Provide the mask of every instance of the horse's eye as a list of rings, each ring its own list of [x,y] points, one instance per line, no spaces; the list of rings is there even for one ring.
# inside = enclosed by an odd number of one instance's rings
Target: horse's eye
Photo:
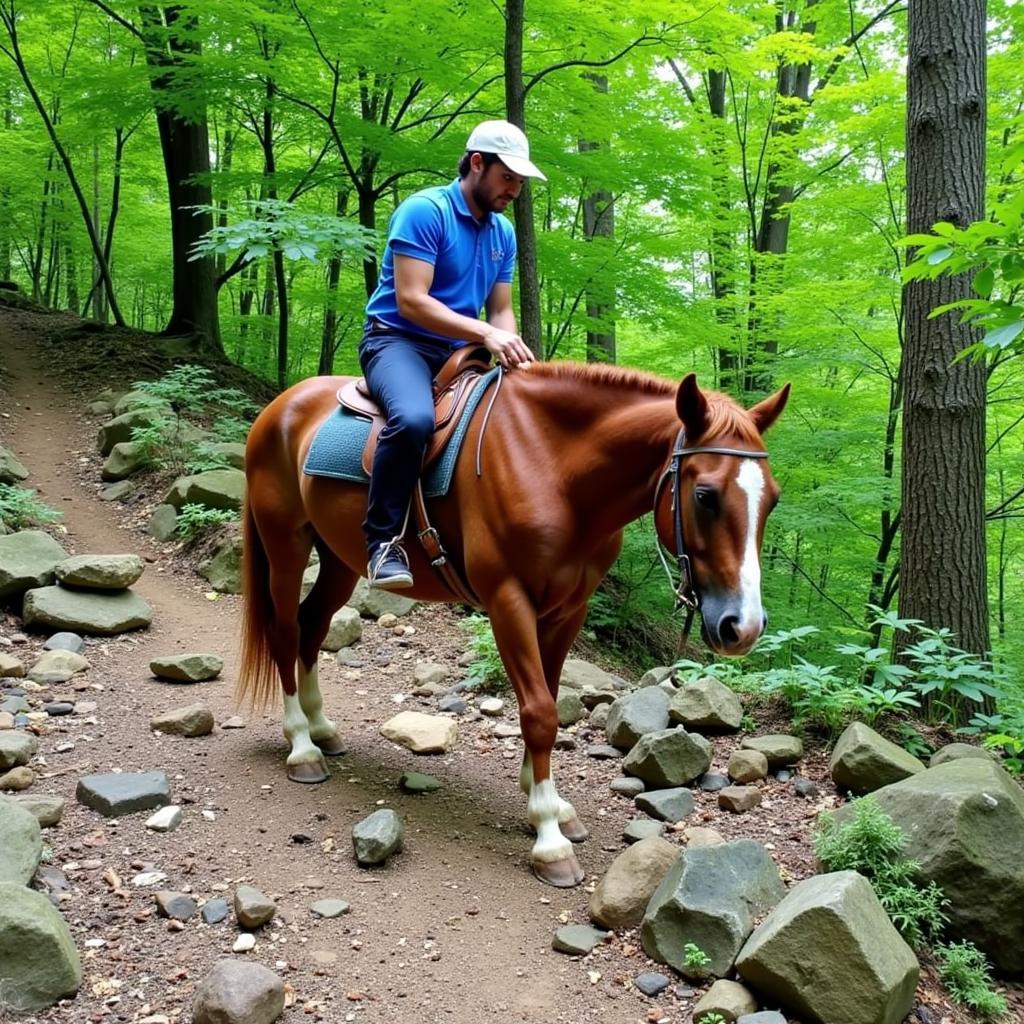
[[[711,488],[705,487],[698,487],[695,491],[695,498],[699,506],[708,511],[713,512],[717,512],[719,507],[718,495],[716,491]]]

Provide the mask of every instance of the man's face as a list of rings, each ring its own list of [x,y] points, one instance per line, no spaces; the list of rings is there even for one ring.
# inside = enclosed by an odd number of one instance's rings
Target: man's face
[[[526,179],[515,174],[498,159],[484,170],[482,158],[474,154],[472,166],[476,172],[478,160],[480,172],[471,185],[472,198],[482,212],[502,213],[519,194]]]

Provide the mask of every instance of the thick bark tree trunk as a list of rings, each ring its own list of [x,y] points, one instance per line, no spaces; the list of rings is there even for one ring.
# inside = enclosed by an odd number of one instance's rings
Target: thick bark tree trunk
[[[907,333],[904,357],[905,391],[903,430],[902,531],[899,608],[901,616],[920,619],[931,628],[948,627],[957,634],[959,646],[981,655],[989,650],[985,522],[985,366],[965,361],[953,364],[955,356],[975,339],[973,330],[958,325],[955,315],[927,319],[936,306],[971,295],[967,276],[909,283],[905,290]],[[985,0],[910,0],[907,121],[908,231],[926,232],[939,220],[962,227],[984,216],[986,89]]]
[[[318,375],[332,375],[335,350],[338,315],[337,311],[338,289],[342,265],[341,255],[336,253],[329,260],[326,277],[327,295],[321,339],[320,353],[318,363]],[[342,220],[347,215],[348,189],[339,189],[336,194],[336,216]]]
[[[543,359],[542,330],[533,200],[529,180],[513,205],[517,238],[520,309],[518,323],[519,333],[535,355]],[[505,55],[505,83],[507,119],[525,132],[525,90],[523,78],[523,66],[524,0],[506,0]]]
[[[209,212],[197,213],[191,208],[211,205],[209,136],[205,110],[190,112],[186,119],[179,111],[174,94],[177,68],[186,64],[199,53],[193,19],[182,17],[182,8],[142,6],[139,11],[148,30],[146,57],[152,72],[150,79],[168,187],[172,243],[172,312],[164,334],[195,334],[217,351],[223,352],[219,327],[215,257],[209,256],[189,262],[192,245],[213,227],[213,218]]]

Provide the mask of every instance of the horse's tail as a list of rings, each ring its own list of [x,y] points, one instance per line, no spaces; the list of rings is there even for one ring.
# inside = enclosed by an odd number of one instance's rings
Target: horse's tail
[[[242,512],[243,536],[243,599],[244,605],[240,664],[234,699],[240,703],[247,699],[252,707],[264,707],[272,701],[279,684],[276,665],[272,658],[268,635],[273,619],[274,611],[269,582],[270,568],[266,550],[256,524],[248,498],[245,499]]]

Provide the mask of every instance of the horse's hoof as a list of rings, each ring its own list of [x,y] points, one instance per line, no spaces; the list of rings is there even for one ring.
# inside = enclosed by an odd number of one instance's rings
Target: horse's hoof
[[[322,739],[315,739],[313,741],[323,754],[327,756],[342,756],[346,753],[346,749],[342,741],[336,732]]]
[[[580,843],[586,840],[590,834],[586,827],[577,816],[567,821],[558,823],[561,832],[564,837],[574,843]]]
[[[532,866],[535,876],[546,884],[561,888],[571,888],[577,886],[583,881],[585,874],[575,855],[571,854],[567,857],[556,861],[533,861]]]
[[[325,782],[330,776],[326,768],[321,762],[302,762],[287,766],[287,776],[290,781],[306,784],[315,784]]]

